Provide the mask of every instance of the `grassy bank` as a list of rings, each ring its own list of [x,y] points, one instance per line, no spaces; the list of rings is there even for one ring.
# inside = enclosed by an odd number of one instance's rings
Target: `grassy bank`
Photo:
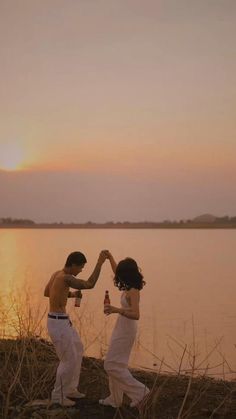
[[[40,338],[4,339],[0,340],[0,417],[9,419],[22,418],[65,418],[90,419],[94,418],[109,419],[127,418],[154,419],[221,418],[236,419],[236,383],[208,378],[177,375],[167,375],[139,370],[133,371],[133,375],[153,389],[152,394],[142,412],[129,408],[129,402],[126,398],[122,409],[113,409],[98,405],[98,399],[108,395],[108,380],[103,368],[103,361],[93,358],[84,358],[82,366],[80,390],[86,393],[86,399],[79,401],[76,408],[65,409],[49,407],[46,401],[45,406],[35,407],[26,404],[36,399],[49,399],[55,377],[55,373],[58,362],[53,346],[48,342]]]

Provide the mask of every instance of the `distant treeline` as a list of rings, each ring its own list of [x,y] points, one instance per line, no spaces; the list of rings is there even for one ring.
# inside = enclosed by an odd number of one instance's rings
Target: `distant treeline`
[[[60,222],[48,223],[37,223],[32,220],[28,219],[13,218],[9,217],[0,219],[0,227],[16,227],[49,228],[219,228],[223,227],[230,228],[236,228],[236,216],[231,217],[227,216],[219,217],[215,217],[210,220],[205,220],[200,217],[193,219],[183,220],[177,221],[165,220],[161,222],[153,222],[149,221],[137,222],[131,222],[127,221],[121,222],[115,222],[111,221],[104,223],[97,223],[90,221],[83,223],[73,223],[75,222],[67,223]]]
[[[235,224],[236,222],[236,216],[231,217],[227,216],[222,216],[224,217],[215,217],[215,219],[207,222],[207,223],[216,224]],[[180,220],[179,223],[200,223],[205,221],[202,221],[198,220],[198,216],[197,219]]]
[[[0,219],[0,224],[7,225],[12,225],[10,224],[17,225],[34,225],[35,223],[34,221],[27,219],[16,219],[8,217],[6,218],[4,218]]]

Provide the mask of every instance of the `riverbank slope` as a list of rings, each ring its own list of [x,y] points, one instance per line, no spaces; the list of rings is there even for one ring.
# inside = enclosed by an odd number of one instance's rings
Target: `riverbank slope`
[[[128,399],[124,399],[124,406],[118,411],[111,408],[100,406],[97,401],[108,394],[108,382],[106,374],[103,369],[103,361],[93,358],[84,357],[82,366],[80,390],[86,393],[86,398],[78,402],[76,408],[64,409],[54,406],[50,406],[48,402],[53,385],[58,361],[53,346],[48,342],[39,338],[26,338],[17,340],[5,339],[0,340],[0,417],[12,419],[19,418],[23,419],[30,418],[40,419],[49,418],[106,419],[119,418],[130,419],[134,418],[147,419],[201,419],[205,418],[236,419],[236,383],[208,378],[187,376],[167,375],[141,370],[132,370],[133,375],[153,389],[151,396],[141,412],[134,408],[130,408]],[[35,400],[42,400],[36,403]]]

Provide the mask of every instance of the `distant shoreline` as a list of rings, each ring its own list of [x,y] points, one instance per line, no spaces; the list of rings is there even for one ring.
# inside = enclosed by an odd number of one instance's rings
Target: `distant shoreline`
[[[0,229],[236,229],[236,224],[204,223],[193,223],[187,222],[189,223],[116,223],[112,224],[108,223],[102,224],[89,223],[83,224],[76,224],[74,223],[70,224],[52,223],[26,224],[0,224]]]

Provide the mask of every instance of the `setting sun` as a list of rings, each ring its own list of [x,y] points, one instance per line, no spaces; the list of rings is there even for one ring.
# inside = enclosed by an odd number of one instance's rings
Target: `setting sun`
[[[25,158],[23,150],[18,146],[16,145],[2,144],[4,145],[0,145],[0,169],[3,170],[10,171],[14,171],[22,169],[23,167],[24,162]]]

